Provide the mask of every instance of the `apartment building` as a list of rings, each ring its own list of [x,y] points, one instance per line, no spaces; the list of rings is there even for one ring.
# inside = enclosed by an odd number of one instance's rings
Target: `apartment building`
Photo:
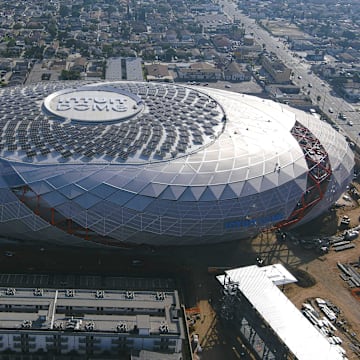
[[[265,55],[262,59],[262,64],[263,68],[267,71],[272,78],[275,83],[286,83],[290,81],[291,69],[289,68],[280,61],[277,57],[270,55]]]
[[[114,355],[135,351],[144,350],[170,354],[181,354],[184,335],[183,317],[177,291],[158,292],[144,291],[138,291],[54,289],[0,288],[0,352],[13,352],[21,354],[44,353],[65,355],[70,353],[85,356],[94,356],[103,354]]]

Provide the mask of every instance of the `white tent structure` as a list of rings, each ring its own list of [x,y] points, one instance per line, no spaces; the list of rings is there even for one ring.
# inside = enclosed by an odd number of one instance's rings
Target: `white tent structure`
[[[281,264],[261,268],[255,265],[251,266],[233,269],[225,272],[225,275],[221,275],[217,277],[218,281],[222,284],[236,284],[238,288],[256,310],[282,341],[296,357],[299,360],[337,360],[344,359],[343,355],[338,351],[338,346],[330,344],[327,340],[302,314],[295,306],[276,285],[297,281]]]

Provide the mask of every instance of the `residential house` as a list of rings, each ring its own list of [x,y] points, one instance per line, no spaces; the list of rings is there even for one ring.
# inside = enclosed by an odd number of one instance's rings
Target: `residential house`
[[[343,91],[344,96],[347,100],[352,102],[356,102],[360,100],[360,83],[354,82],[349,82],[345,84],[344,84],[342,88],[342,93]]]
[[[249,62],[250,61],[254,61],[258,59],[260,55],[263,51],[262,47],[260,45],[256,45],[250,46],[241,45],[234,51],[234,55],[236,59],[236,60],[241,61]]]
[[[232,61],[224,68],[223,73],[224,80],[229,81],[237,82],[244,81],[249,81],[251,78],[251,73],[246,69],[246,65],[243,65],[238,63],[234,61]]]
[[[169,71],[168,66],[164,64],[156,63],[151,64],[145,65],[146,76],[146,80],[149,81],[161,81],[172,82],[173,78]]]
[[[309,51],[306,56],[306,60],[311,61],[324,61],[324,55],[325,55],[324,51]]]
[[[216,49],[220,52],[226,52],[230,49],[231,49],[232,44],[231,40],[227,37],[223,35],[216,35],[211,38],[212,42]]]
[[[200,62],[198,63],[194,63],[190,65],[190,67],[176,67],[177,74],[179,79],[185,81],[216,81],[221,79],[222,75],[221,70],[217,68],[212,64],[204,62]]]

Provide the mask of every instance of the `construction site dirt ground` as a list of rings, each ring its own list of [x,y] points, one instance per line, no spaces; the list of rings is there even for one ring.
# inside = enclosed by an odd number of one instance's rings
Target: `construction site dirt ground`
[[[311,279],[313,284],[307,283],[303,279],[297,283],[289,284],[283,287],[283,291],[297,308],[301,309],[303,303],[312,299],[321,298],[331,302],[341,311],[338,318],[344,325],[342,330],[338,327],[336,334],[343,342],[341,346],[346,350],[348,360],[356,360],[360,358],[360,352],[356,351],[356,346],[360,350],[360,300],[352,295],[349,285],[340,277],[342,273],[337,263],[347,264],[360,262],[360,237],[353,240],[354,248],[337,252],[330,248],[328,253],[319,255],[314,249],[305,249],[296,241],[286,241],[280,244],[276,239],[275,233],[266,232],[251,241],[252,250],[254,254],[264,260],[265,265],[280,263],[295,274],[300,271]],[[220,322],[218,317],[207,297],[213,292],[215,274],[208,273],[208,288],[202,284],[198,291],[199,300],[197,304],[200,312],[198,319],[190,329],[194,333],[198,334],[202,352],[198,354],[199,358],[206,360],[218,359],[219,355],[228,352],[227,359],[245,358],[252,359],[252,355],[244,351],[240,354],[243,348],[240,338],[235,338],[231,344],[221,336],[221,332],[225,330],[224,324]],[[348,215],[351,220],[350,227],[359,226],[360,207],[357,201],[344,196],[346,200],[340,199],[339,204],[344,206],[332,211],[328,211],[325,215],[309,224],[301,230],[298,236],[302,237],[317,237],[337,235],[341,235],[343,231],[340,227],[340,220],[343,215]],[[200,284],[204,280],[199,279],[196,283]]]
[[[265,265],[281,263],[297,277],[303,270],[301,282],[287,285],[282,289],[299,310],[303,302],[317,297],[330,301],[340,309],[340,316],[348,332],[337,331],[342,341],[349,360],[359,359],[360,355],[355,353],[351,346],[359,342],[360,334],[360,301],[352,295],[348,284],[340,277],[341,273],[337,262],[345,264],[359,262],[360,237],[353,240],[354,248],[339,252],[330,249],[329,253],[321,255],[312,249],[304,249],[298,241],[289,240],[279,243],[274,232],[263,232],[258,237],[229,243],[203,244],[185,247],[140,248],[120,250],[109,250],[53,247],[44,245],[44,247],[6,244],[0,246],[1,253],[0,270],[1,278],[8,274],[38,274],[75,279],[81,275],[86,274],[101,281],[101,276],[117,276],[141,278],[154,278],[169,279],[180,292],[181,302],[188,308],[199,308],[199,314],[190,328],[191,332],[198,334],[202,352],[198,354],[203,360],[234,359],[253,359],[251,355],[243,345],[239,336],[233,334],[226,323],[221,321],[216,313],[214,305],[221,292],[221,287],[214,276],[222,270],[256,264],[257,257],[263,259]],[[350,228],[359,225],[360,208],[358,202],[346,196],[339,201],[342,206],[333,211],[328,211],[320,218],[304,226],[298,234],[298,238],[329,236],[340,233],[339,224],[342,216],[347,215],[350,219]],[[304,284],[303,274],[313,280],[314,285]],[[1,286],[19,286],[21,285],[5,283]],[[360,185],[355,184],[358,190]]]

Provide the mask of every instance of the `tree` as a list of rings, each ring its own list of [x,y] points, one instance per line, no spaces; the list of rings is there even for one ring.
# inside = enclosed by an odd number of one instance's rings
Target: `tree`
[[[342,35],[343,37],[349,40],[353,40],[357,37],[356,33],[353,32],[349,30],[345,30]]]
[[[58,40],[63,44],[66,39],[67,39],[68,35],[69,34],[65,31],[60,31],[58,34]]]
[[[123,39],[128,40],[130,39],[131,30],[128,24],[123,23],[121,26],[120,32],[122,36]]]
[[[51,37],[54,38],[56,36],[57,32],[57,28],[56,23],[52,21],[47,24],[47,30]]]
[[[17,44],[16,43],[15,39],[12,38],[8,40],[7,44],[7,48],[13,47]]]
[[[39,59],[43,59],[43,55],[45,47],[43,46],[34,46],[27,49],[26,50],[24,54],[25,59],[26,58]]]
[[[13,27],[14,30],[17,30],[22,28],[22,24],[20,23],[15,23]]]
[[[79,71],[69,70],[62,70],[60,77],[61,80],[79,80],[80,78],[80,73]]]
[[[176,55],[176,50],[172,48],[170,48],[166,50],[164,54],[164,60],[168,62],[171,62],[172,60]]]
[[[112,45],[108,44],[104,44],[102,47],[102,50],[105,57],[108,58],[112,57],[114,54],[114,49]]]
[[[151,50],[144,50],[142,53],[142,58],[147,61],[154,61],[156,58],[155,53]]]
[[[65,5],[61,4],[59,10],[59,15],[63,18],[68,16],[69,14],[69,8]]]
[[[71,13],[72,17],[80,18],[78,17],[80,17],[81,9],[81,5],[73,5],[71,9]]]

